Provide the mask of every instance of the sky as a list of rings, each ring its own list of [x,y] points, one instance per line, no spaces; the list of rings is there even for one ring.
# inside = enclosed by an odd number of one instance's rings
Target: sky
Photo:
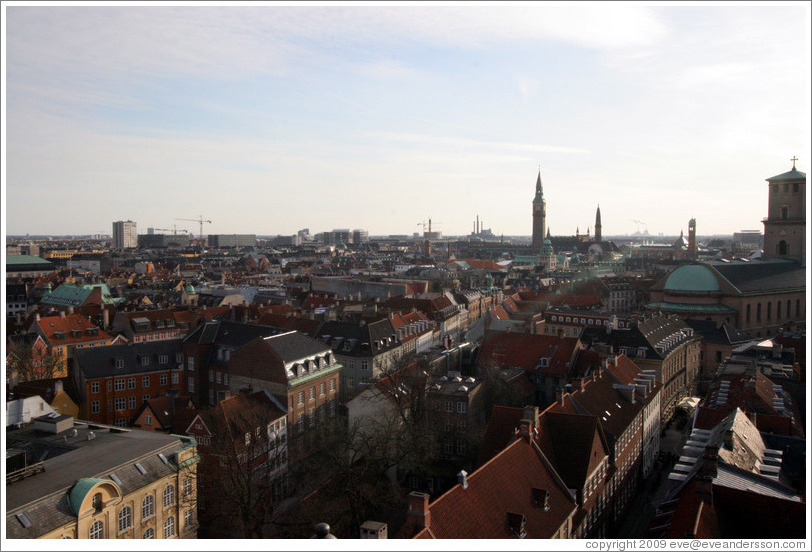
[[[199,233],[199,223],[179,220],[203,218],[205,234],[291,235],[306,227],[313,233],[339,228],[366,229],[372,236],[421,232],[425,221],[447,236],[471,233],[476,217],[497,235],[530,235],[535,181],[540,168],[550,230],[554,236],[594,230],[595,210],[600,205],[604,236],[639,231],[677,235],[696,217],[698,235],[729,234],[744,229],[762,229],[767,212],[767,178],[790,170],[795,155],[798,170],[808,172],[811,157],[810,6],[808,2],[745,4],[552,3],[319,5],[315,3],[222,5],[46,4],[3,2],[3,152],[4,230],[6,234],[111,234],[113,220],[135,220],[140,234],[150,227]]]

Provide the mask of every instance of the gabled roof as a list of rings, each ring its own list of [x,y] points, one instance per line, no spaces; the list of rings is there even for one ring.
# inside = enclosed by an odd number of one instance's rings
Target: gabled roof
[[[488,331],[478,356],[478,363],[483,366],[492,365],[502,368],[520,367],[527,371],[537,371],[552,375],[566,375],[571,369],[570,362],[579,343],[577,338],[561,338],[554,336],[513,332],[502,332]],[[546,367],[540,367],[540,358],[550,359]]]
[[[146,373],[167,370],[177,370],[179,365],[176,361],[176,355],[183,352],[181,339],[171,339],[95,347],[76,348],[75,354],[76,366],[83,374],[86,379],[90,379]],[[141,362],[144,357],[149,358],[146,366]],[[160,364],[161,357],[166,357],[166,364]],[[115,363],[121,360],[121,368],[117,368]]]
[[[594,416],[554,412],[547,410],[539,418],[539,446],[569,488],[581,489],[587,478],[610,452],[598,424],[598,419]]]
[[[80,343],[112,340],[114,336],[104,331],[80,314],[68,314],[64,316],[43,317],[33,323],[31,330],[36,329],[51,346],[71,345]],[[59,332],[65,335],[58,339]],[[76,332],[80,332],[77,336]]]
[[[518,537],[511,529],[507,519],[510,514],[524,517],[526,538],[551,538],[576,510],[576,504],[537,446],[526,438],[519,438],[487,463],[467,477],[467,489],[458,484],[435,501],[429,506],[430,516],[429,528],[421,530],[414,538],[486,538],[513,539]],[[549,509],[545,509],[540,501],[547,492]]]
[[[520,421],[523,416],[523,409],[496,405],[492,409],[486,428],[482,443],[480,447],[479,465],[484,464],[507,446],[514,437]]]
[[[806,285],[806,269],[795,261],[780,259],[757,259],[750,261],[712,262],[707,265],[733,286],[739,293],[746,294],[762,293],[772,291],[788,291],[792,290],[803,291]]]

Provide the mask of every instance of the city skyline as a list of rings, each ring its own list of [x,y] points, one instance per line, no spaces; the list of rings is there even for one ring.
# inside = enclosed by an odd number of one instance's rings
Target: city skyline
[[[446,235],[468,235],[477,217],[497,235],[530,236],[533,189],[540,167],[549,226],[554,236],[594,231],[595,211],[600,204],[604,235],[625,235],[647,228],[650,234],[679,235],[695,217],[699,236],[761,228],[767,213],[767,178],[789,170],[796,155],[798,169],[807,173],[810,147],[810,5],[799,1],[778,5],[650,6],[633,3],[418,6],[178,6],[154,8],[121,5],[55,7],[4,3],[4,231],[8,234],[109,234],[114,220],[134,220],[141,234],[148,228],[184,228],[197,236],[199,225],[178,218],[209,218],[204,234],[290,235],[307,226],[314,233],[340,228],[364,228],[372,235],[413,234],[431,217],[434,229]]]

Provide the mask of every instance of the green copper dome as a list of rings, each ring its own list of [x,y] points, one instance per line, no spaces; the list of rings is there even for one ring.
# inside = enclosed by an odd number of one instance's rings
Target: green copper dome
[[[666,291],[717,292],[721,290],[718,280],[709,268],[700,264],[693,264],[680,267],[671,273],[666,281],[665,288]]]

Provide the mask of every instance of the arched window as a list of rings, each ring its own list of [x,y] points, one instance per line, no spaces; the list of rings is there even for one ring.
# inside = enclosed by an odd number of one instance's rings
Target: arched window
[[[98,511],[102,509],[102,494],[100,493],[95,493],[92,500],[92,505],[94,509]]]
[[[175,492],[174,486],[170,484],[164,489],[163,496],[163,503],[164,507],[171,506],[175,501],[174,494],[175,496],[174,490]]]
[[[791,300],[788,299],[786,305],[786,316],[787,318],[791,318]]]
[[[104,539],[104,523],[100,520],[96,520],[91,526],[89,532],[89,539]]]
[[[144,499],[142,503],[142,513],[141,517],[144,519],[154,516],[154,499],[152,495],[147,495]]]
[[[767,304],[767,311],[766,316],[768,321],[770,321],[772,317],[772,310],[771,306],[772,304],[773,303],[769,302]]]
[[[796,300],[796,318],[799,318],[800,316],[800,308],[801,304],[800,300]]]
[[[144,533],[142,537],[142,539],[154,539],[154,531],[152,528],[148,528]]]
[[[786,241],[785,240],[781,240],[778,245],[777,248],[777,253],[780,255],[788,255],[789,253],[789,247]]]
[[[184,496],[187,497],[191,496],[192,492],[192,480],[190,477],[185,479],[184,484]]]
[[[118,528],[119,532],[123,531],[130,528],[132,524],[132,510],[128,505],[119,511],[118,518]]]
[[[756,307],[756,321],[759,322],[761,321],[761,303],[758,303]]]
[[[175,534],[175,522],[174,517],[168,517],[164,522],[164,538],[167,539],[173,537]]]

